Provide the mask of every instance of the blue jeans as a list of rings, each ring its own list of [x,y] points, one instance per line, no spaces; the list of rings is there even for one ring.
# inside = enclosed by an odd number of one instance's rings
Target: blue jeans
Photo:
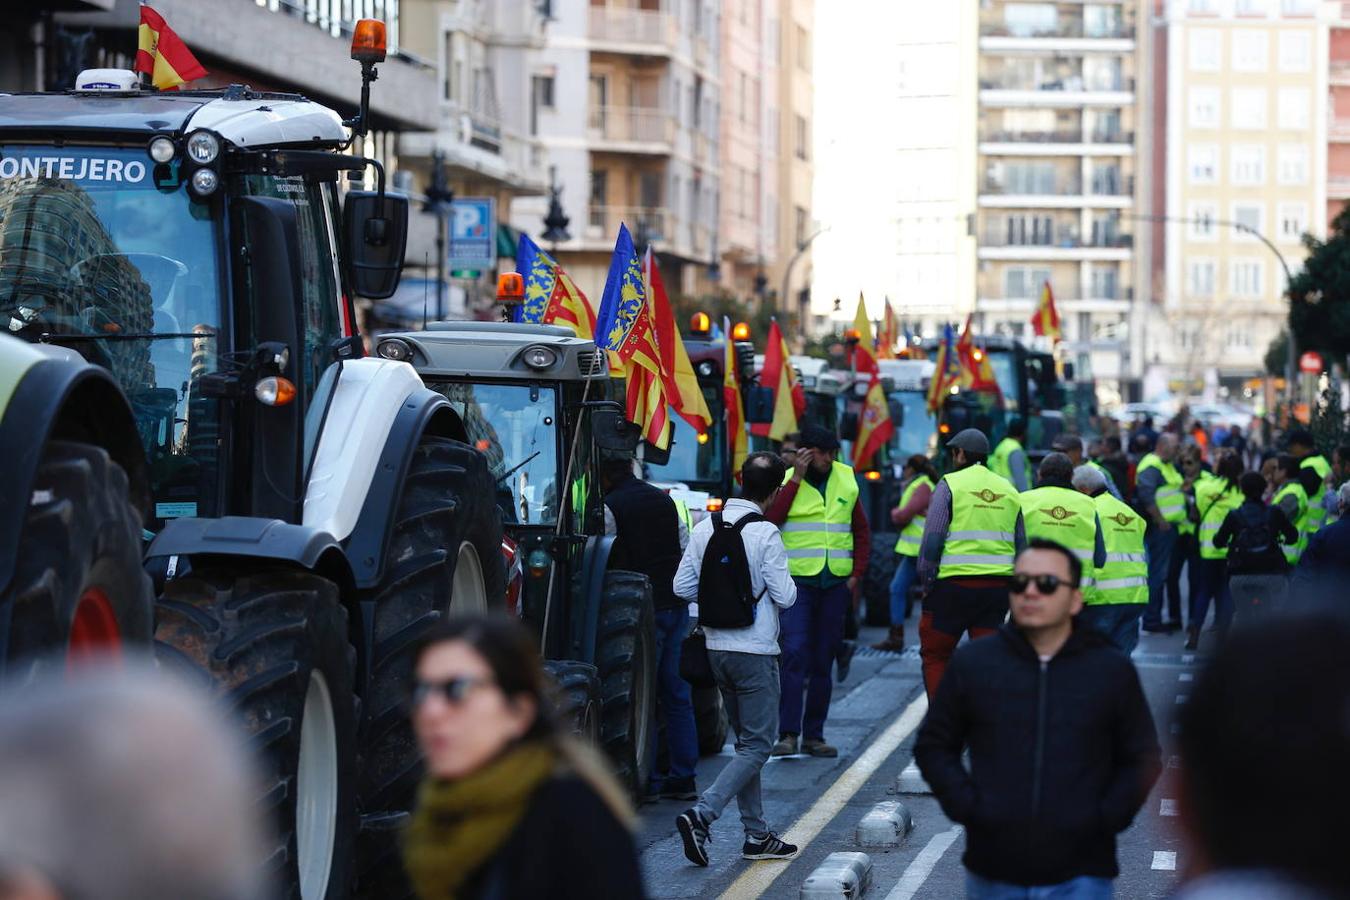
[[[1161,625],[1161,615],[1165,600],[1164,591],[1173,551],[1177,542],[1178,534],[1174,522],[1166,532],[1151,524],[1145,534],[1145,544],[1148,572],[1149,599],[1143,617],[1143,624],[1147,627],[1157,627]]]
[[[698,739],[689,683],[679,676],[681,644],[689,629],[688,609],[685,604],[676,608],[656,611],[655,647],[657,663],[657,716],[664,731],[669,761],[669,773],[661,773],[660,778],[683,779],[694,777],[698,756]],[[651,745],[653,758],[658,752],[657,741]],[[658,778],[652,765],[653,781]]]
[[[779,707],[779,729],[781,733],[800,734],[804,740],[821,740],[832,694],[832,669],[837,649],[843,635],[845,613],[852,599],[846,583],[824,590],[804,585],[798,580],[796,603],[780,613],[781,681],[781,697]]]
[[[901,626],[911,613],[912,602],[910,590],[917,577],[916,557],[900,554],[894,576],[890,585],[890,621],[892,626]]]
[[[780,686],[778,657],[729,651],[709,650],[709,662],[721,694],[731,727],[736,736],[734,757],[719,773],[712,785],[704,791],[694,807],[709,824],[719,817],[732,798],[736,798],[747,840],[761,840],[770,832],[763,818],[760,772],[770,755],[777,733],[777,713]]]
[[[1215,627],[1220,632],[1227,632],[1234,614],[1234,606],[1227,575],[1227,559],[1200,559],[1201,591],[1191,602],[1189,626],[1193,629],[1200,630],[1204,625],[1211,601],[1215,603]]]
[[[1106,636],[1111,643],[1128,655],[1132,653],[1137,645],[1139,637],[1139,622],[1144,610],[1144,603],[1121,603],[1119,604],[1107,604],[1085,605],[1078,616],[1079,621]]]
[[[967,871],[967,899],[972,900],[1111,900],[1113,896],[1113,880],[1105,878],[1082,876],[1055,885],[1037,886],[1025,886],[986,879]]]

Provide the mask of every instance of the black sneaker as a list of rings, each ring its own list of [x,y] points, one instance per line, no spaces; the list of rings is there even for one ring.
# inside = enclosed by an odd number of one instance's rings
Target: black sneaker
[[[783,841],[771,832],[758,842],[748,840],[743,844],[742,855],[744,859],[753,860],[791,860],[799,854],[799,848]]]
[[[706,846],[709,839],[709,825],[695,809],[691,808],[677,816],[676,825],[682,838],[686,857],[696,865],[707,867],[709,862]]]
[[[660,797],[664,799],[687,801],[699,799],[696,787],[695,779],[691,776],[686,778],[670,778],[665,781],[660,791]]]

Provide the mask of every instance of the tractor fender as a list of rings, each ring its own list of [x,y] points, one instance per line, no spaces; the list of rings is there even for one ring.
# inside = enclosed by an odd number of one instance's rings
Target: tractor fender
[[[594,663],[595,657],[602,597],[609,559],[615,540],[614,535],[595,535],[588,539],[582,554],[581,589],[571,609],[571,638],[581,660]]]
[[[390,462],[386,450],[407,451],[409,458],[422,432],[413,433],[407,428],[409,417],[418,418],[426,411],[426,424],[442,429],[446,436],[463,438],[463,430],[446,401],[425,387],[411,364],[369,357],[343,362],[326,414],[307,484],[302,519],[304,525],[345,542],[353,536],[364,515],[368,515],[367,501],[377,477]],[[394,491],[401,482],[405,459],[394,483]]]
[[[13,574],[20,536],[28,509],[32,486],[45,443],[51,439],[80,441],[100,447],[127,473],[131,500],[146,522],[150,511],[149,483],[144,453],[131,408],[121,388],[107,370],[89,363],[73,350],[59,346],[35,345],[6,336],[0,344],[0,437],[5,475],[0,481],[0,591],[7,587]]]

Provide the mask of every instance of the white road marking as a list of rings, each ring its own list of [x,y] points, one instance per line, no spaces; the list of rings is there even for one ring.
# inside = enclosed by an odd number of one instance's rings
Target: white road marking
[[[1173,871],[1176,869],[1176,857],[1177,855],[1175,851],[1154,851],[1151,868],[1154,870]]]
[[[1194,654],[1187,654],[1182,656],[1182,662],[1186,664],[1190,664],[1194,662],[1195,658]]]
[[[963,829],[958,825],[935,835],[905,870],[895,887],[887,894],[885,900],[911,900],[922,887],[940,859],[961,834]]]
[[[1160,802],[1160,808],[1159,812],[1160,816],[1178,816],[1177,803],[1176,799],[1163,798]]]
[[[1179,674],[1179,681],[1184,682],[1192,682],[1194,678],[1193,673],[1188,672],[1184,672]]]
[[[904,740],[914,732],[922,721],[928,706],[926,694],[921,692],[812,805],[797,819],[781,838],[804,849],[845,806]],[[721,895],[722,900],[747,900],[761,896],[787,867],[780,865],[751,865]]]

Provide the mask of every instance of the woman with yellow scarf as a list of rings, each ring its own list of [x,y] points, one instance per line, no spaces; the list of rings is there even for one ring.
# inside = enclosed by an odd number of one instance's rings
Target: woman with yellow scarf
[[[429,634],[416,655],[411,718],[428,769],[404,846],[404,859],[415,890],[422,900],[513,900],[517,898],[639,898],[644,895],[631,829],[632,813],[621,790],[594,753],[557,729],[549,708],[545,676],[531,636],[519,623],[504,617],[478,617],[446,621]]]

